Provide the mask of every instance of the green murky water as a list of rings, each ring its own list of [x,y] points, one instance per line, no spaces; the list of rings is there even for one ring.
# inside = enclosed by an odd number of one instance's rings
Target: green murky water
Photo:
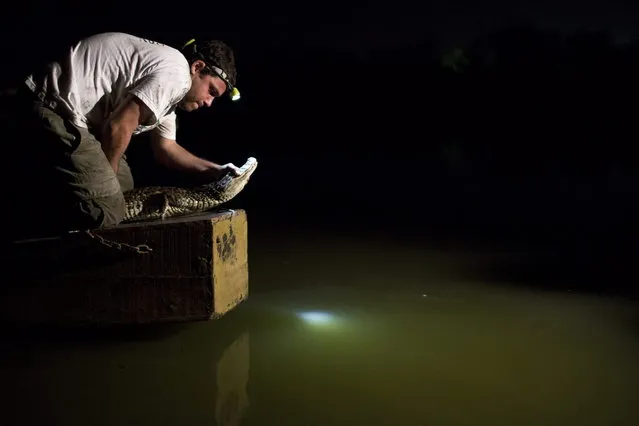
[[[497,265],[498,254],[476,255],[351,239],[276,236],[251,239],[251,297],[246,303],[220,321],[104,332],[65,334],[34,342],[6,343],[2,357],[2,424],[9,425],[277,425],[407,425],[639,425],[639,367],[639,323],[635,304],[622,299],[566,292],[537,291],[504,283],[485,282],[468,272],[478,265]]]

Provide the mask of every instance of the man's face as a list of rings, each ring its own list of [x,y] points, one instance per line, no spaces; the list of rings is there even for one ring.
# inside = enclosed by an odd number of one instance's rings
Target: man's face
[[[190,112],[204,106],[210,107],[214,99],[222,95],[226,89],[226,84],[218,77],[213,75],[205,74],[201,72],[205,66],[204,62],[197,60],[191,66],[191,73],[192,83],[190,88],[186,95],[178,106],[183,110]]]

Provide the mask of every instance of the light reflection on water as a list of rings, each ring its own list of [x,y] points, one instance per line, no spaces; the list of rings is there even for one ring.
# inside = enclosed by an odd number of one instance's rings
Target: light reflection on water
[[[90,339],[77,335],[41,343],[9,345],[13,350],[4,350],[2,374],[6,397],[1,401],[6,424],[92,425],[473,425],[639,425],[639,407],[635,389],[639,379],[636,306],[622,300],[575,294],[534,291],[475,281],[460,273],[461,263],[486,261],[478,256],[454,257],[449,253],[334,239],[290,240],[256,239],[250,256],[251,296],[244,305],[218,322],[162,326],[144,330],[102,333]]]

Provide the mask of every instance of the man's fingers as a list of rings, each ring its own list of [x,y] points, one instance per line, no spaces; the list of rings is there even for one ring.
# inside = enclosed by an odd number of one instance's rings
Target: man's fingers
[[[238,176],[242,173],[241,172],[240,168],[231,163],[228,163],[223,166],[225,171],[229,172],[230,171],[234,176]]]

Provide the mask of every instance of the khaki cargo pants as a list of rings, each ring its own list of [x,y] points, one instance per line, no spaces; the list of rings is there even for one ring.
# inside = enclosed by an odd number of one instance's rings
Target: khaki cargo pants
[[[122,221],[125,211],[123,192],[134,187],[133,178],[125,157],[121,160],[117,176],[108,162],[96,137],[86,129],[78,127],[66,120],[34,98],[22,102],[21,107],[27,111],[19,121],[18,155],[13,157],[18,163],[20,171],[28,174],[13,186],[13,213],[33,231],[37,229],[52,230],[56,232],[112,226]]]

